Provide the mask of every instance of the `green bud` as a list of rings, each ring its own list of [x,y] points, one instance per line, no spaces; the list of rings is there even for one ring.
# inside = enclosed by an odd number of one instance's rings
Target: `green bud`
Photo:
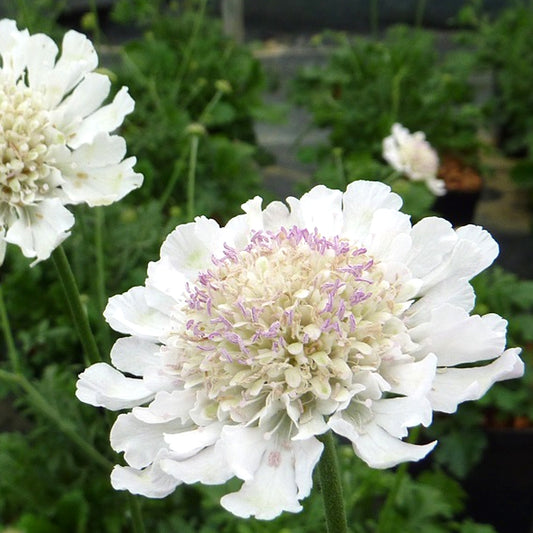
[[[204,126],[202,124],[198,123],[190,123],[185,129],[186,134],[190,135],[201,136],[205,135],[206,134],[206,130]]]

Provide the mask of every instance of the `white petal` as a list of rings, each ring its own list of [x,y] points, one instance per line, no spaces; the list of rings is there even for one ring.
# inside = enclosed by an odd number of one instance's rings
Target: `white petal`
[[[91,207],[109,205],[121,199],[133,190],[140,187],[143,181],[143,176],[132,169],[137,160],[133,158],[127,158],[119,163],[111,164],[97,168],[80,165],[75,173],[64,173],[66,180],[63,186],[63,190],[69,198],[70,202],[75,204],[85,202]]]
[[[148,402],[153,396],[155,392],[145,387],[141,379],[128,378],[106,363],[96,363],[88,368],[80,374],[76,386],[76,397],[81,401],[95,406],[104,407],[111,410],[117,410],[130,408]]]
[[[157,290],[161,293],[169,297],[165,302],[161,301],[159,309],[168,314],[175,313],[177,308],[182,307],[185,302],[187,278],[173,266],[171,260],[165,256],[157,262],[149,262],[147,271],[148,275],[146,282],[146,287],[153,288]]]
[[[454,413],[460,402],[480,399],[495,382],[521,377],[524,372],[524,362],[519,358],[520,349],[513,348],[507,350],[493,362],[485,366],[469,368],[444,368],[439,370],[435,378],[433,388],[429,396],[434,410],[449,413]]]
[[[366,462],[370,467],[382,469],[392,467],[402,462],[409,461],[417,461],[425,457],[436,445],[436,441],[425,445],[416,445],[405,442],[391,435],[376,424],[369,424],[365,426],[366,433],[360,435],[357,439],[352,442],[354,450],[358,456]]]
[[[149,307],[146,302],[146,287],[134,287],[125,293],[110,298],[104,312],[104,316],[112,328],[119,332],[133,335],[146,339],[157,340],[162,337],[168,332],[171,322],[170,317],[153,308]]]
[[[429,400],[424,396],[419,396],[403,397],[386,399],[375,401],[372,405],[372,410],[375,422],[393,436],[399,438],[406,437],[408,433],[408,428],[421,424],[425,426],[429,426],[432,420],[432,409]]]
[[[477,270],[473,271],[472,276],[474,276],[491,265],[499,253],[499,247],[497,243],[488,232],[479,226],[473,225],[466,225],[457,229],[457,234],[460,240],[464,240],[475,244],[479,251],[480,257]]]
[[[9,228],[5,236],[6,241],[19,246],[26,257],[36,257],[35,263],[48,258],[55,248],[70,235],[69,230],[74,223],[74,217],[62,204],[59,199],[46,199],[35,205],[18,209],[19,218]]]
[[[324,447],[322,443],[315,438],[308,438],[310,439],[294,442],[292,445],[294,451],[295,465],[295,479],[298,490],[297,498],[301,499],[307,497],[310,493],[312,486],[312,477],[313,471],[321,456]]]
[[[245,481],[239,491],[225,495],[221,500],[221,505],[226,509],[237,516],[245,518],[254,516],[258,519],[271,520],[283,512],[299,512],[302,508],[298,500],[298,491],[296,485],[294,459],[292,446],[288,444],[278,445],[273,438],[271,441],[264,441],[263,452],[259,466],[252,479]]]
[[[342,416],[341,412],[330,418],[329,424],[334,432],[350,440],[353,446],[355,453],[371,467],[380,469],[392,467],[402,462],[420,460],[432,450],[436,442],[425,445],[413,445],[391,435],[374,421],[368,423],[361,427]]]
[[[96,52],[90,40],[84,35],[73,30],[69,30],[64,36],[61,49],[61,55],[55,65],[49,76],[48,82],[44,88],[45,92],[46,104],[49,110],[56,107],[65,95],[75,87],[87,73],[91,71],[97,66],[98,60]]]
[[[143,470],[139,470],[129,467],[115,466],[111,474],[111,484],[115,490],[127,490],[133,494],[136,494],[151,498],[163,498],[171,494],[180,483],[176,478],[164,472],[159,466],[159,462],[167,458],[169,454],[161,454],[158,461]]]
[[[492,238],[489,233],[477,226],[464,226],[456,231],[458,239],[452,251],[444,257],[441,263],[423,277],[424,284],[421,290],[422,295],[429,288],[447,279],[458,278],[470,279],[489,266],[498,254],[498,245]]]
[[[134,407],[132,411],[133,415],[141,421],[150,424],[159,424],[168,422],[179,418],[184,425],[190,422],[190,412],[193,408],[196,402],[196,392],[192,390],[174,390],[170,391],[162,391],[158,392],[155,398],[148,407]]]
[[[49,83],[51,71],[55,63],[55,59],[58,52],[57,46],[51,38],[43,34],[31,35],[26,44],[28,48],[27,65],[29,86],[35,90],[41,90]]]
[[[175,430],[178,424],[174,422],[159,424],[147,424],[139,420],[131,413],[119,415],[111,430],[110,437],[111,447],[117,452],[124,452],[124,457],[128,464],[134,468],[138,469],[146,467],[154,461],[160,450],[168,448],[164,439],[164,433],[170,431]]]
[[[111,363],[119,370],[126,373],[142,377],[149,367],[157,365],[159,362],[158,352],[160,346],[152,341],[132,336],[132,337],[119,338],[115,343],[111,351]]]
[[[225,453],[226,461],[237,477],[244,480],[251,480],[259,466],[266,446],[266,442],[263,429],[257,428],[248,428],[241,426],[225,426],[222,431],[219,444],[217,444]]]
[[[223,497],[221,502],[224,507],[238,516],[246,517],[253,515],[260,519],[271,519],[283,511],[298,512],[301,508],[297,500],[308,496],[312,486],[312,472],[319,459],[324,446],[315,438],[299,441],[281,442],[275,436],[267,439],[261,428],[232,427],[226,426],[217,445],[224,452],[227,463],[233,472],[245,482],[240,491]]]
[[[414,352],[415,357],[420,358],[429,353],[433,353],[437,356],[438,366],[454,366],[460,364],[486,360],[495,358],[504,350],[506,341],[506,328],[507,322],[495,314],[469,316],[467,312],[460,308],[446,304],[431,310],[429,320],[411,329],[409,333],[413,341],[420,344],[419,349]]]
[[[111,84],[109,77],[105,75],[93,72],[89,72],[75,88],[69,96],[63,100],[57,108],[51,111],[55,126],[68,137],[75,132],[75,128],[79,126],[81,120],[96,110],[102,103],[109,93]]]
[[[185,483],[190,484],[199,482],[208,485],[212,485],[224,483],[233,476],[233,473],[225,462],[223,454],[218,451],[215,446],[210,446],[188,459],[180,461],[172,459],[161,460],[160,466],[163,470],[177,479]]]
[[[331,237],[339,234],[341,230],[343,221],[343,216],[341,207],[342,199],[342,195],[341,191],[329,189],[322,185],[318,185],[302,196],[299,200],[292,197],[287,198],[287,202],[290,206],[291,210],[291,217],[299,228],[306,228],[311,232],[317,229],[320,234],[327,237]]]
[[[419,361],[410,363],[398,363],[382,364],[380,371],[383,378],[389,383],[391,392],[408,396],[423,394],[428,391],[433,382],[436,370],[437,360],[435,354],[428,354],[425,358]]]
[[[102,107],[97,110],[82,121],[78,129],[69,137],[69,145],[73,148],[77,148],[83,144],[92,142],[98,133],[103,132],[109,133],[117,129],[122,123],[126,115],[132,112],[134,108],[134,101],[128,93],[128,89],[123,86],[115,96],[113,102]]]
[[[409,235],[411,228],[410,217],[406,214],[388,209],[378,209],[375,212],[370,225],[369,232],[369,237],[365,247],[366,247],[371,255],[385,261],[404,261],[411,246],[411,239]]]
[[[215,443],[219,436],[222,428],[222,424],[218,422],[214,422],[207,426],[197,428],[192,430],[169,434],[165,434],[165,440],[173,454],[178,459],[183,459],[188,458],[194,455],[204,448]]]
[[[263,212],[263,221],[265,230],[275,232],[279,231],[281,227],[287,228],[292,226],[290,210],[283,202],[275,201],[267,205]]]
[[[436,217],[428,217],[423,219],[414,225],[411,231],[412,244],[406,262],[415,277],[423,278],[434,270],[452,250],[457,241],[457,234],[453,229],[451,223],[444,219]]]
[[[197,217],[194,223],[189,223],[178,226],[166,239],[161,248],[161,257],[169,260],[173,267],[188,279],[195,279],[199,271],[209,268],[212,264],[211,257],[220,253],[224,243],[221,239],[222,232],[217,222],[203,217]]]
[[[390,209],[395,211],[399,210],[402,204],[401,197],[391,191],[389,187],[383,183],[359,180],[349,184],[343,198],[343,209],[344,219],[343,234],[347,236],[353,242],[357,244],[363,244],[367,240],[369,231],[375,212],[379,209]]]
[[[475,295],[472,287],[466,278],[451,278],[443,281],[433,286],[419,299],[413,304],[406,313],[405,322],[408,327],[413,327],[426,322],[431,313],[432,309],[439,307],[444,304],[449,304],[469,312],[473,309],[475,301]]]
[[[25,69],[27,61],[26,44],[30,37],[27,30],[19,31],[16,26],[16,22],[8,19],[0,19],[0,53],[2,56],[2,73],[14,83]]]
[[[425,182],[428,188],[433,194],[437,196],[441,196],[445,195],[447,191],[446,186],[444,180],[439,178],[434,177],[430,177],[425,180]]]

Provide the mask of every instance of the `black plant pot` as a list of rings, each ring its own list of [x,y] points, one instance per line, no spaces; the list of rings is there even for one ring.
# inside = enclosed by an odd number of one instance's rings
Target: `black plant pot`
[[[533,428],[519,429],[487,429],[488,444],[481,461],[472,471],[462,484],[468,495],[467,507],[466,511],[468,516],[481,523],[490,523],[500,533],[533,533]]]
[[[437,197],[433,205],[433,211],[450,221],[453,226],[462,226],[473,222],[477,204],[481,196],[483,181],[477,170],[467,164],[459,157],[452,155],[445,155],[442,159],[438,177],[445,181],[447,192],[444,196]]]
[[[475,211],[476,207],[481,195],[481,190],[476,191],[448,191],[446,195],[437,198],[432,209],[440,216],[451,222],[453,226],[461,226],[472,223],[474,219]]]

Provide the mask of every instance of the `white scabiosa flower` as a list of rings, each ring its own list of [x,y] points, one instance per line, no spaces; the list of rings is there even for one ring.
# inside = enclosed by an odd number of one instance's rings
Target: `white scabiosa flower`
[[[424,181],[429,189],[436,195],[440,196],[446,194],[445,182],[437,177],[439,166],[439,159],[436,152],[427,141],[423,132],[416,132],[411,134],[408,129],[397,123],[392,126],[391,135],[383,140],[383,158],[396,170],[402,173],[410,179],[414,181]]]
[[[3,260],[6,242],[20,247],[25,256],[35,258],[35,262],[48,258],[51,253],[68,235],[75,218],[64,206],[86,202],[89,206],[106,205],[118,200],[142,183],[142,176],[133,171],[135,158],[124,159],[126,148],[124,138],[110,134],[121,124],[125,116],[133,110],[134,104],[125,87],[120,90],[111,103],[101,106],[110,89],[110,82],[107,76],[92,71],[97,67],[97,55],[90,41],[80,33],[69,31],[64,36],[61,53],[57,59],[58,47],[48,36],[41,34],[30,35],[27,30],[18,30],[14,21],[2,19],[0,26],[0,265]]]
[[[114,410],[131,410],[119,415],[111,431],[111,447],[123,453],[128,466],[115,466],[111,476],[112,486],[150,497],[165,497],[181,483],[219,484],[235,476],[243,481],[240,491],[224,495],[221,505],[238,516],[271,519],[283,511],[298,512],[312,485],[312,472],[324,447],[317,437],[330,430],[352,441],[354,452],[372,467],[383,468],[423,458],[436,444],[413,445],[404,440],[410,427],[431,424],[433,411],[454,412],[460,402],[477,399],[496,381],[520,376],[524,372],[518,349],[506,349],[506,322],[497,315],[469,316],[475,298],[469,280],[493,261],[499,249],[488,233],[477,226],[465,226],[455,231],[443,218],[426,218],[412,227],[408,216],[400,212],[401,198],[380,182],[356,181],[344,193],[318,185],[300,199],[288,198],[288,206],[276,201],[262,210],[259,196],[243,205],[244,213],[223,226],[200,216],[195,222],[178,226],[163,243],[160,260],[149,265],[146,284],[110,299],[104,315],[114,329],[129,336],[117,340],[111,354],[112,366],[100,362],[81,373],[76,390],[80,401]]]

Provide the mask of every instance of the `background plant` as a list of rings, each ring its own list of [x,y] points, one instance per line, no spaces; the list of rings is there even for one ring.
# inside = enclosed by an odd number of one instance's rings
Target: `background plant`
[[[101,315],[107,297],[143,283],[146,262],[155,259],[163,235],[188,217],[189,176],[195,174],[194,212],[216,217],[222,222],[239,211],[240,202],[262,192],[257,164],[258,152],[252,128],[253,119],[270,115],[260,100],[266,78],[249,49],[226,39],[201,2],[180,3],[167,8],[167,2],[138,0],[118,4],[114,17],[125,24],[135,24],[145,35],[135,38],[109,66],[115,76],[116,87],[126,83],[138,105],[123,130],[130,152],[138,157],[138,169],[146,175],[145,185],[118,204],[94,211],[76,207],[76,226],[65,246],[102,353],[106,358],[113,338]],[[0,277],[17,350],[21,353],[24,374],[51,410],[62,417],[62,428],[32,402],[18,383],[0,380],[0,396],[17,410],[16,423],[0,436],[0,529],[11,527],[30,533],[49,533],[98,531],[116,533],[134,530],[130,495],[112,490],[107,477],[115,458],[108,445],[110,421],[103,413],[79,403],[74,396],[74,381],[83,366],[82,350],[71,325],[52,261],[30,268],[27,260],[10,249]],[[340,188],[356,177],[386,179],[391,171],[380,162],[381,139],[388,134],[393,120],[399,120],[413,130],[423,129],[434,146],[469,151],[476,145],[473,135],[476,116],[463,76],[469,61],[467,56],[439,71],[434,64],[441,64],[428,35],[393,29],[383,44],[366,40],[354,43],[342,35],[331,37],[341,45],[327,70],[304,73],[297,83],[303,101],[306,97],[319,124],[332,129],[331,144],[306,155],[322,162],[315,180]],[[441,472],[428,472],[419,477],[403,474],[399,482],[393,471],[375,471],[353,460],[353,452],[343,447],[340,454],[351,527],[357,533],[376,531],[379,512],[395,484],[399,484],[388,519],[404,531],[486,533],[494,530],[461,518],[466,496],[456,481]],[[315,493],[304,502],[304,515],[284,515],[272,522],[241,520],[221,510],[218,501],[225,488],[184,487],[162,501],[138,499],[147,531],[303,532],[323,531],[320,494]],[[512,344],[530,343],[530,285],[504,272],[478,279],[478,304],[509,318]],[[455,473],[467,471],[483,447],[469,436],[470,456],[461,428],[441,426],[442,466]],[[20,26],[61,36],[56,24],[65,3],[45,0],[18,3],[16,16]],[[509,416],[515,412],[531,417],[530,389],[510,384],[505,393],[488,396],[486,406]],[[463,428],[478,427],[483,414],[473,408],[463,416]],[[78,434],[101,458],[91,458],[67,435],[69,430]],[[423,188],[413,193],[413,206],[424,196]],[[427,196],[419,209],[422,213],[432,199]],[[449,134],[438,133],[441,124]],[[404,199],[415,190],[405,189]],[[2,360],[0,372],[8,365]]]
[[[423,131],[430,143],[440,155],[447,153],[458,153],[475,163],[479,143],[477,136],[479,111],[473,100],[473,89],[469,81],[469,72],[474,57],[460,49],[442,55],[437,51],[434,34],[425,30],[403,26],[392,26],[380,40],[364,37],[350,37],[343,33],[328,33],[319,38],[319,43],[325,43],[331,51],[326,67],[310,67],[302,69],[295,81],[292,94],[294,102],[309,109],[317,126],[329,129],[329,141],[327,145],[304,150],[303,157],[308,161],[318,161],[320,166],[314,179],[318,182],[338,187],[355,179],[373,179],[391,182],[391,170],[382,159],[382,140],[390,134],[391,126],[397,121],[412,131]],[[395,180],[392,187],[403,196],[407,211],[417,217],[427,214],[435,197],[421,184]]]

